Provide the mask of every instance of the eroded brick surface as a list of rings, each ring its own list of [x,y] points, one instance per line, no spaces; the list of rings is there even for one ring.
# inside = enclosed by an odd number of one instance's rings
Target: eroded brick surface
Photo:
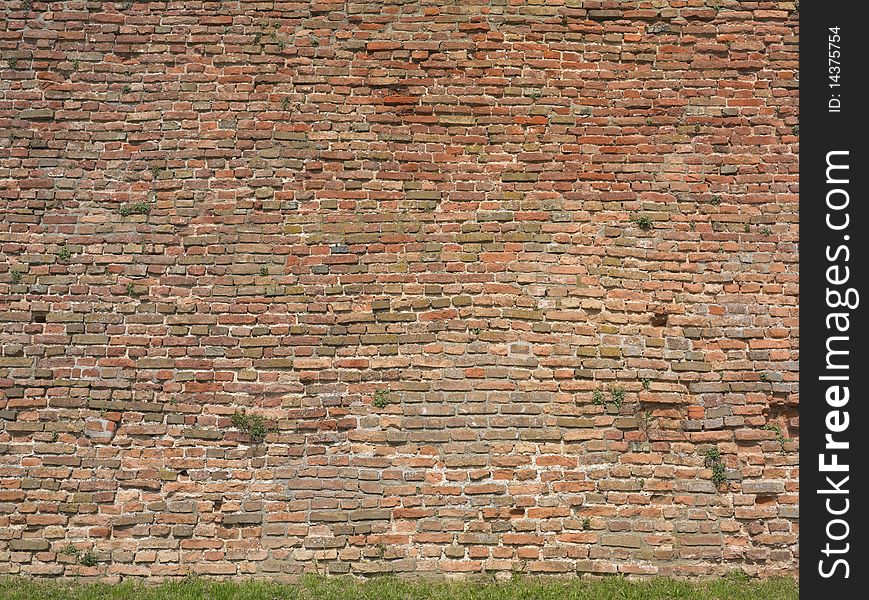
[[[142,2],[8,0],[0,10],[0,335],[0,573],[129,576],[294,576],[306,571],[361,574],[596,573],[710,575],[738,568],[762,575],[795,571],[797,550],[797,21],[792,2],[630,1]],[[230,417],[240,409],[266,418],[262,443],[234,427]]]

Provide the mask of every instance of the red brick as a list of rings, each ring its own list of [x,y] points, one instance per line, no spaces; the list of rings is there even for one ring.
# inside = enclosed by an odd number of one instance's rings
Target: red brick
[[[457,8],[411,0],[399,3],[138,3],[128,12],[111,2],[55,3],[22,38],[15,20],[0,20],[7,42],[0,95],[0,330],[1,560],[0,571],[32,576],[154,577],[296,577],[319,564],[326,572],[366,575],[423,571],[440,576],[511,572],[718,576],[740,567],[758,575],[795,573],[798,553],[798,160],[797,17],[772,2],[718,11],[695,2],[623,3],[463,3]],[[716,488],[704,457],[715,446],[730,480]],[[99,557],[91,568],[61,552],[70,543]]]

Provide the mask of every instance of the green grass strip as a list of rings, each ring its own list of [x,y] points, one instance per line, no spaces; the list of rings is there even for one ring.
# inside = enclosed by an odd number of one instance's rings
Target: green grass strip
[[[346,578],[305,577],[299,584],[282,584],[256,580],[222,582],[192,578],[155,585],[127,582],[116,585],[93,583],[77,583],[71,580],[35,580],[19,578],[0,579],[0,597],[4,600],[792,600],[798,598],[798,584],[793,578],[777,578],[762,580],[749,580],[733,577],[706,581],[688,582],[662,578],[632,582],[618,576],[595,580],[536,578],[521,578],[506,582],[401,580],[393,577],[381,577],[363,581]]]

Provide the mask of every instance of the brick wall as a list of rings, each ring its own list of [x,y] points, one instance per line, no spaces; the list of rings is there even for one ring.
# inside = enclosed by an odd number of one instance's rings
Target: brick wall
[[[189,574],[291,576],[307,571],[362,574],[607,573],[703,576],[741,569],[760,576],[796,570],[798,528],[797,14],[792,2],[504,0],[341,2],[7,0],[0,9],[0,333],[0,573],[163,577]]]

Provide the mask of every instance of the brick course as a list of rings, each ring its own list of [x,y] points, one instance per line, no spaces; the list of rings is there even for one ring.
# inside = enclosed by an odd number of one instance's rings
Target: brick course
[[[738,569],[759,575],[795,572],[798,553],[797,15],[791,2],[503,0],[343,2],[144,2],[7,0],[0,21],[0,574],[169,577],[188,575],[289,577],[305,572],[437,575],[607,573],[706,576]],[[236,426],[240,412],[263,419],[263,441]]]

